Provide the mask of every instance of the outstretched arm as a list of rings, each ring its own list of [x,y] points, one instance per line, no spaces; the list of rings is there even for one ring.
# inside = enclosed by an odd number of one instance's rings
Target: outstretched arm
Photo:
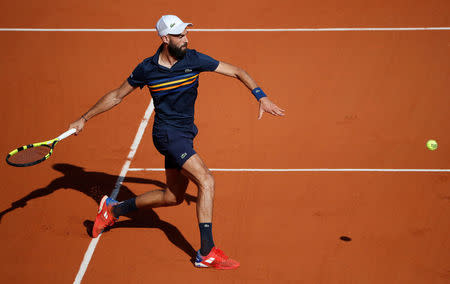
[[[280,108],[275,104],[271,101],[267,97],[258,86],[257,84],[246,71],[241,68],[232,65],[224,62],[220,62],[215,72],[232,77],[239,79],[255,96],[258,100],[260,102],[258,119],[261,119],[263,113],[266,112],[276,116],[284,116],[284,110]],[[263,96],[260,97],[262,92]]]
[[[136,88],[130,85],[126,79],[125,81],[120,87],[110,92],[105,95],[93,106],[84,114],[77,120],[70,124],[69,129],[74,128],[77,130],[76,133],[77,134],[83,129],[86,122],[91,118],[112,108],[120,103],[122,99],[132,92]]]

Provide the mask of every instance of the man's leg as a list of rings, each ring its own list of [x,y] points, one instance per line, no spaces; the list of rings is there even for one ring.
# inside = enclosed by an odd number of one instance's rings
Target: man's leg
[[[155,190],[142,194],[133,199],[127,200],[112,207],[112,211],[115,217],[123,216],[132,211],[142,208],[153,208],[165,206],[172,206],[180,204],[183,202],[185,193],[189,182],[188,178],[181,173],[179,169],[166,169],[166,180],[167,188],[163,189]]]
[[[106,196],[104,196],[100,204],[98,214],[92,230],[92,236],[97,237],[106,228],[113,225],[119,216],[123,216],[139,209],[147,207],[150,208],[165,206],[172,206],[180,204],[184,199],[184,195],[188,185],[189,179],[177,169],[166,169],[166,178],[167,188],[158,190],[154,190],[124,201],[120,203]]]
[[[229,258],[220,250],[214,245],[212,234],[212,228],[213,206],[215,185],[213,176],[198,154],[193,154],[184,164],[182,168],[182,173],[189,177],[198,187],[197,210],[197,216],[199,224],[201,239],[201,247],[197,255],[194,266],[206,268],[210,267],[218,269],[234,269],[239,267],[239,263],[236,261]]]
[[[215,245],[213,240],[212,229],[213,202],[214,198],[214,179],[211,173],[198,154],[193,154],[184,164],[181,171],[192,180],[197,185],[198,189],[197,206],[196,204],[197,212],[197,217],[199,225],[201,241],[201,245],[200,252],[202,256],[207,256]]]

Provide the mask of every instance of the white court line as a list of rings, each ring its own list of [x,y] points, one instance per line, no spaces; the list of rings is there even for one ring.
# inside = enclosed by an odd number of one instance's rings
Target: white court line
[[[331,169],[326,168],[306,169],[235,169],[215,168],[211,168],[210,171],[225,172],[450,172],[450,169],[337,169],[339,168]],[[164,168],[129,168],[129,171],[164,171]]]
[[[130,148],[130,151],[124,164],[117,180],[114,188],[110,195],[114,200],[118,194],[123,181],[129,169],[132,160],[137,150],[152,113],[154,109],[153,100],[151,100],[142,120],[139,127],[134,140]],[[92,239],[84,256],[78,272],[75,279],[73,283],[76,284],[82,283],[81,282],[95,250],[96,246],[99,241],[101,234],[96,238]]]
[[[244,29],[220,29],[222,28],[214,29],[189,29],[189,31],[200,32],[317,32],[354,31],[435,31],[450,30],[450,27],[400,27],[396,28],[390,27],[368,27],[366,28],[278,28]],[[72,28],[0,28],[0,31],[29,32],[156,32],[156,29],[107,29]]]

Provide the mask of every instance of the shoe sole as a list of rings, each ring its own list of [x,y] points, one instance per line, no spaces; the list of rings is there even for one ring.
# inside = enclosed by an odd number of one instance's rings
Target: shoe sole
[[[208,268],[210,267],[204,264],[195,262],[195,267],[200,268]]]
[[[239,268],[239,266],[235,267],[218,267],[208,266],[202,263],[195,262],[195,264],[194,262],[195,267],[200,268],[210,268],[220,270],[230,270]]]

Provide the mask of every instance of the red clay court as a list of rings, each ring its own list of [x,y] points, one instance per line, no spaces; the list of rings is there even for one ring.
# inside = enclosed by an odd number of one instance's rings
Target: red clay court
[[[124,177],[118,199],[122,200],[164,186],[163,158],[154,148],[151,137],[152,113],[151,98],[147,89],[137,90],[118,107],[89,121],[82,134],[59,143],[52,159],[34,167],[16,168],[0,162],[2,197],[0,202],[1,274],[4,283],[191,283],[450,283],[450,1],[254,1],[198,2],[104,1],[27,1],[0,3],[3,16],[0,20],[0,67],[3,98],[0,115],[5,129],[0,147],[4,154],[23,144],[56,137],[104,94],[120,85],[140,61],[154,54],[160,40],[152,29],[161,14],[174,14],[195,25],[189,34],[189,46],[215,58],[244,68],[287,114],[282,119],[265,115],[257,121],[258,106],[251,94],[239,81],[212,73],[201,74],[195,121],[200,131],[195,141],[196,149],[214,173],[216,184],[214,219],[214,241],[230,256],[241,262],[241,267],[234,271],[199,270],[192,266],[191,257],[199,247],[199,235],[195,213],[196,189],[191,183],[184,203],[177,207],[149,210],[132,219],[123,218],[108,232],[93,240],[86,232],[94,220],[100,196],[120,189],[115,184]],[[428,139],[436,139],[440,146],[432,152],[424,146]]]

